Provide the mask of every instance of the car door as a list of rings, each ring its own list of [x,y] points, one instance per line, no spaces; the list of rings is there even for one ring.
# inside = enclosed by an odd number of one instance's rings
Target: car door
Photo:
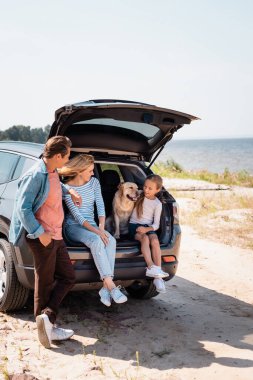
[[[2,206],[0,205],[1,208],[4,216],[10,220],[12,214],[16,192],[18,187],[18,183],[20,178],[35,162],[35,160],[19,154],[18,153],[13,155],[17,156],[16,157],[17,161],[14,169],[11,176],[10,176],[5,189],[1,196],[2,200]]]
[[[19,159],[19,156],[14,153],[4,151],[0,151],[0,201],[1,203],[2,196],[6,188],[7,184],[12,176],[14,172]]]

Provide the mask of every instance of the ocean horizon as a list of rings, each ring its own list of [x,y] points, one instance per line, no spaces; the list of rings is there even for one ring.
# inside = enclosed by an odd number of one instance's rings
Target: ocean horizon
[[[165,162],[170,159],[172,159],[183,167],[183,169],[192,171],[199,170],[207,170],[216,173],[222,173],[225,169],[229,169],[230,172],[238,172],[244,170],[253,175],[253,137],[245,138],[232,138],[208,139],[170,140],[156,160],[156,162]]]

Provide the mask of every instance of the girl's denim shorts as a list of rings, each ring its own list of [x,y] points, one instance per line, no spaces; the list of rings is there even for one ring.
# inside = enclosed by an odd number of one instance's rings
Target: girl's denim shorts
[[[146,224],[143,224],[129,223],[129,235],[131,239],[134,239],[135,238],[136,230],[139,226],[146,227],[150,227]],[[156,232],[154,231],[150,231],[146,233],[147,235],[156,234]]]

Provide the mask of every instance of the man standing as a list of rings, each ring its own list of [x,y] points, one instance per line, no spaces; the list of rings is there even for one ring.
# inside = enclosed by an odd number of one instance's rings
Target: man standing
[[[62,235],[62,226],[64,215],[62,204],[62,194],[70,193],[74,203],[79,206],[82,199],[74,189],[69,190],[61,183],[56,169],[61,167],[69,160],[71,141],[65,136],[56,136],[49,139],[45,145],[42,159],[23,175],[19,183],[10,229],[9,241],[18,246],[21,233],[25,231],[27,242],[33,254],[35,274],[34,301],[34,312],[36,319],[39,340],[43,346],[50,349],[52,340],[63,340],[68,339],[74,334],[73,330],[62,329],[54,326],[59,307],[62,300],[75,283],[74,271]]]

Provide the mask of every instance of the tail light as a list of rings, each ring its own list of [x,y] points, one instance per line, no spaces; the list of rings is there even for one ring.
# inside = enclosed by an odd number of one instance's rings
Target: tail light
[[[173,212],[174,224],[179,224],[179,206],[177,202],[173,202]]]
[[[167,262],[165,263],[171,262],[175,262],[176,260],[175,256],[162,256],[162,258],[163,262]]]

